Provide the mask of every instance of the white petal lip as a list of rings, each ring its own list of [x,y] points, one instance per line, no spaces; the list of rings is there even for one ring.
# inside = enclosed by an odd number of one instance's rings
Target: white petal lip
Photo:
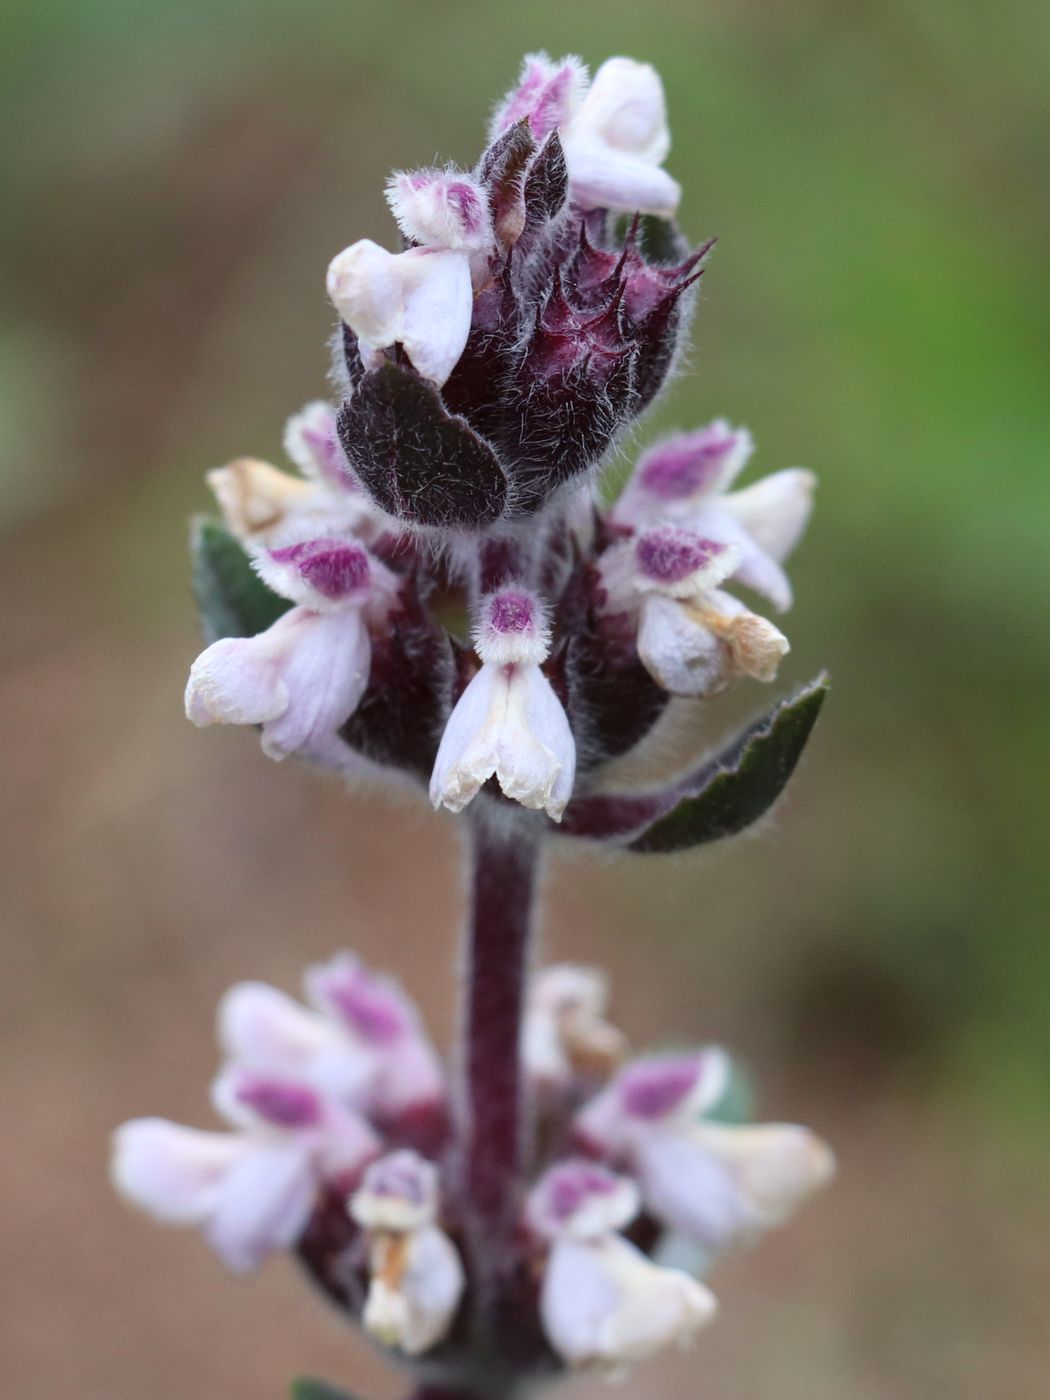
[[[368,684],[371,651],[369,635],[357,608],[351,607],[332,614],[305,614],[300,620],[300,634],[294,648],[286,657],[282,675],[290,697],[284,713],[264,723],[261,743],[266,755],[279,760],[294,752],[319,753],[356,708]]]
[[[428,1226],[402,1236],[381,1235],[374,1245],[370,1262],[374,1274],[362,1318],[365,1328],[385,1345],[394,1347],[408,1355],[420,1355],[431,1349],[448,1334],[462,1295],[465,1281],[463,1268],[458,1253],[449,1238],[437,1226]],[[396,1287],[383,1276],[387,1253],[390,1249],[403,1249],[403,1266]]]
[[[136,1206],[167,1223],[194,1226],[202,1225],[213,1211],[226,1175],[252,1150],[250,1141],[241,1135],[197,1130],[159,1118],[141,1118],[123,1124],[114,1132],[111,1177],[118,1192]]]
[[[494,730],[499,723],[505,703],[501,704],[505,684],[497,667],[483,666],[468,684],[451,712],[440,742],[430,785],[430,797],[435,808],[443,805],[453,812],[460,812],[476,795],[482,785],[495,770]],[[482,751],[479,735],[486,735],[486,748]]]
[[[681,186],[662,168],[630,156],[625,156],[589,142],[570,142],[566,148],[566,160],[570,173],[573,201],[586,210],[604,208],[625,212],[639,211],[667,218],[675,214],[681,199]]]
[[[638,211],[668,217],[676,212],[681,196],[680,186],[660,167],[671,146],[662,84],[653,67],[624,58],[615,58],[602,65],[578,110],[561,133],[575,202],[586,209],[603,207],[627,212]]]
[[[283,618],[267,631],[254,638],[224,638],[211,645],[193,662],[185,695],[186,716],[199,727],[219,723],[247,724],[265,723],[282,715],[289,704],[289,690],[282,674],[282,663],[292,634]]]
[[[657,1130],[644,1138],[639,1135],[633,1159],[647,1208],[670,1229],[714,1252],[721,1252],[740,1240],[747,1233],[747,1216],[731,1171],[719,1158],[701,1150],[691,1135]]]
[[[673,695],[708,697],[723,689],[729,678],[728,654],[724,645],[704,624],[690,614],[677,599],[650,592],[643,601],[637,640],[639,658],[658,684]]]
[[[809,1129],[792,1124],[725,1125],[702,1121],[693,1129],[698,1146],[723,1160],[732,1172],[751,1217],[759,1229],[782,1223],[809,1196],[830,1182],[835,1172],[835,1158],[829,1146]]]
[[[553,820],[559,820],[571,794],[575,775],[575,745],[565,712],[539,666],[502,667],[484,664],[468,685],[453,710],[441,741],[429,790],[434,807],[444,805],[454,812],[461,811],[494,774],[506,796],[532,809],[544,809]]]
[[[370,640],[358,608],[348,607],[336,613],[322,615],[297,606],[283,615],[268,630],[251,638],[226,638],[215,643],[199,656],[191,669],[185,697],[187,717],[200,726],[216,723],[262,724],[262,749],[272,758],[280,760],[293,752],[321,755],[337,731],[355,709],[367,685],[370,661]]]
[[[834,1173],[834,1157],[827,1145],[807,1129],[790,1125],[729,1126],[700,1120],[683,1133],[657,1132],[638,1140],[634,1159],[648,1208],[670,1228],[712,1251],[722,1251],[785,1222],[807,1198],[829,1182]]]
[[[779,563],[791,553],[804,531],[810,516],[817,479],[814,473],[804,468],[790,468],[772,474],[726,497],[722,503],[723,507],[732,514],[758,547]]]
[[[205,1225],[205,1235],[210,1245],[232,1271],[240,1273],[254,1271],[268,1254],[290,1248],[298,1240],[310,1216],[316,1193],[316,1177],[310,1158],[310,1145],[305,1141],[295,1138],[266,1145],[258,1144],[231,1169],[219,1190],[213,1213]]]
[[[551,1252],[541,1296],[541,1316],[550,1344],[569,1364],[617,1369],[645,1359],[673,1344],[688,1345],[699,1328],[712,1319],[717,1305],[709,1290],[684,1273],[655,1265],[626,1240],[612,1234],[596,1242],[560,1241]]]
[[[370,240],[360,240],[333,259],[328,272],[328,293],[343,320],[357,334],[367,367],[375,367],[378,353],[400,341],[418,373],[438,386],[443,385],[463,352],[470,330],[474,302],[468,253],[453,249],[417,248],[393,255]]]
[[[658,165],[667,158],[671,145],[664,92],[660,77],[653,66],[624,57],[613,57],[602,64],[595,74],[585,97],[571,124],[571,134],[598,137],[611,147]]]

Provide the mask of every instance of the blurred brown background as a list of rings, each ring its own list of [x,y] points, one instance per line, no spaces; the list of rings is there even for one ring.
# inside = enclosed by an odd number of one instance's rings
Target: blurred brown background
[[[284,416],[323,390],[331,313],[322,290],[327,259],[356,236],[391,237],[380,193],[388,167],[475,157],[484,117],[528,49],[631,54],[658,64],[669,91],[685,227],[722,238],[704,288],[693,363],[642,435],[726,414],[754,429],[760,473],[804,461],[823,479],[816,522],[798,558],[790,681],[829,665],[836,689],[792,794],[765,835],[682,862],[555,860],[545,936],[548,953],[610,963],[619,984],[618,1016],[634,1037],[722,1038],[763,1081],[766,1113],[813,1122],[841,1152],[841,1183],[794,1225],[715,1273],[724,1314],[690,1358],[638,1373],[636,1394],[786,1400],[1038,1400],[1050,1391],[1047,862],[1047,226],[1050,150],[1045,64],[1050,10],[1029,0],[932,0],[658,3],[245,3],[13,0],[0,16],[8,315],[0,335],[5,712],[3,1044],[7,1127],[0,1177],[3,1375],[11,1393],[47,1400],[248,1400],[282,1396],[292,1373],[314,1371],[382,1400],[403,1388],[277,1261],[248,1283],[228,1280],[198,1240],[132,1216],[112,1199],[104,1175],[108,1131],[144,1111],[207,1124],[213,1005],[229,981],[262,976],[292,990],[304,963],[345,944],[403,973],[444,1042],[450,1037],[458,890],[455,824],[268,763],[250,733],[192,731],[181,716],[181,686],[198,642],[184,561],[185,517],[205,504],[201,470],[245,452],[276,458]]]

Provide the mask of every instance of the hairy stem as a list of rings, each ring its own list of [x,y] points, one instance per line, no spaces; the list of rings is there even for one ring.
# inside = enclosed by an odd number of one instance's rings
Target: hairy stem
[[[540,840],[528,824],[479,803],[471,819],[471,876],[468,942],[461,1146],[463,1154],[464,1208],[472,1270],[483,1300],[493,1306],[500,1282],[514,1262],[510,1245],[518,1203],[523,1135],[523,1098],[520,1053],[521,1025]]]

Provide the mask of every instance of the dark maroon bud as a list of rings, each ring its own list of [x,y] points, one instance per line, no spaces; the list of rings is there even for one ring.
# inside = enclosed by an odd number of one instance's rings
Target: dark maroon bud
[[[537,149],[527,121],[523,120],[512,127],[484,153],[477,169],[477,177],[489,189],[489,199],[493,225],[498,236],[505,243],[513,243],[520,234],[524,225],[525,215],[522,198],[526,170]]]
[[[652,402],[661,388],[671,367],[685,328],[686,314],[691,308],[691,300],[685,294],[702,273],[696,273],[693,278],[665,293],[662,300],[641,320],[636,329],[638,353],[636,388],[638,398],[636,411],[640,413]]]
[[[539,509],[551,492],[597,463],[631,413],[634,399],[633,376],[633,352],[604,357],[593,351],[563,370],[543,376],[522,374],[511,380],[515,396],[508,410],[508,429],[500,444],[510,477],[509,514],[527,514]]]
[[[568,194],[569,179],[563,149],[556,130],[547,138],[525,176],[523,191],[526,231],[542,226],[557,216],[565,205]]]
[[[352,470],[381,509],[419,526],[474,527],[496,520],[503,512],[507,480],[491,448],[463,418],[448,414],[436,389],[407,365],[390,361],[365,375],[351,398],[342,405],[337,421],[340,440]]]

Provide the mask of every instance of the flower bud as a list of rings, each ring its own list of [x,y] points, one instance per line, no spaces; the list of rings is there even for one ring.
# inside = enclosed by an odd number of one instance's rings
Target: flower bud
[[[478,183],[463,173],[434,170],[395,172],[387,182],[386,198],[403,235],[416,244],[478,252],[486,251],[493,244],[493,234],[486,193]]]
[[[624,1057],[627,1041],[620,1031],[603,1018],[608,999],[608,979],[597,969],[558,964],[543,969],[532,978],[524,1022],[523,1057],[528,1075],[541,1086],[568,1087],[577,1076],[584,1081],[604,1080]]]

